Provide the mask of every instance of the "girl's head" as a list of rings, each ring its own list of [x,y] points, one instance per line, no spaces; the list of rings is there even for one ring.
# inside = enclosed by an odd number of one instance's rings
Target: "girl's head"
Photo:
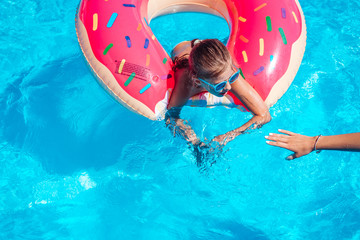
[[[215,91],[215,90],[211,85],[215,86],[217,84],[226,80],[230,79],[237,71],[233,64],[232,58],[228,50],[224,44],[220,41],[216,39],[205,39],[207,40],[198,41],[193,47],[190,53],[189,60],[189,68],[194,79],[206,89],[213,94],[218,96],[222,96],[226,94],[231,88],[231,87],[228,81],[225,87],[219,92]]]

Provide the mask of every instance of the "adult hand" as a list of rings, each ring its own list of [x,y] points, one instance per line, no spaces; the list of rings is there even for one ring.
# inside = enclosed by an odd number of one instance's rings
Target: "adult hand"
[[[267,144],[287,149],[294,152],[294,153],[290,155],[285,159],[289,160],[292,160],[308,154],[314,150],[314,146],[317,138],[319,138],[317,136],[313,137],[311,137],[294,133],[286,130],[283,130],[279,129],[278,131],[284,134],[280,134],[270,133],[269,136],[265,136],[266,140],[267,139],[272,141],[266,141]]]

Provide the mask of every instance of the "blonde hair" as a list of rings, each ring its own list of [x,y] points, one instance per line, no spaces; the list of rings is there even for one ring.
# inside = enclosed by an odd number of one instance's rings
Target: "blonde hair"
[[[216,78],[225,71],[228,64],[231,63],[231,56],[228,50],[224,44],[220,41],[216,39],[207,39],[200,41],[196,42],[192,49],[190,53],[189,60],[189,67],[192,75],[196,77],[207,79]]]

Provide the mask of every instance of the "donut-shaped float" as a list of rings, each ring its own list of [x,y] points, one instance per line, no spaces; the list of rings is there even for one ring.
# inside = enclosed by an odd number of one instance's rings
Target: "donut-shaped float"
[[[276,103],[288,88],[295,77],[304,54],[306,42],[306,29],[304,16],[297,0],[161,0],[126,0],[122,1],[108,0],[81,0],[76,17],[76,29],[79,42],[83,53],[90,67],[101,85],[119,102],[129,109],[153,120],[158,120],[163,118],[174,84],[171,59],[156,38],[149,26],[149,22],[155,17],[171,13],[188,11],[209,13],[223,17],[227,22],[230,28],[230,36],[226,45],[234,59],[236,65],[242,69],[242,75],[259,94],[269,107]],[[220,105],[244,109],[240,101],[230,94],[220,98],[208,93],[202,93],[191,98],[186,105],[193,106],[215,106]]]

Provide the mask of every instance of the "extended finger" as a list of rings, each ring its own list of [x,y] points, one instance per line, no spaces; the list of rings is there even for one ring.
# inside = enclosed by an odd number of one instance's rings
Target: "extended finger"
[[[274,141],[266,141],[267,144],[270,145],[283,148],[288,149],[288,147],[287,143]]]
[[[274,141],[287,142],[288,142],[289,135],[288,137],[288,135],[278,134],[273,133],[269,133],[269,136],[265,136],[266,139]]]
[[[287,157],[286,156],[286,160],[292,160],[296,158],[296,153],[294,153],[292,154]]]
[[[290,136],[295,135],[297,134],[295,133],[287,130],[279,129],[278,130],[279,132],[290,135]]]

